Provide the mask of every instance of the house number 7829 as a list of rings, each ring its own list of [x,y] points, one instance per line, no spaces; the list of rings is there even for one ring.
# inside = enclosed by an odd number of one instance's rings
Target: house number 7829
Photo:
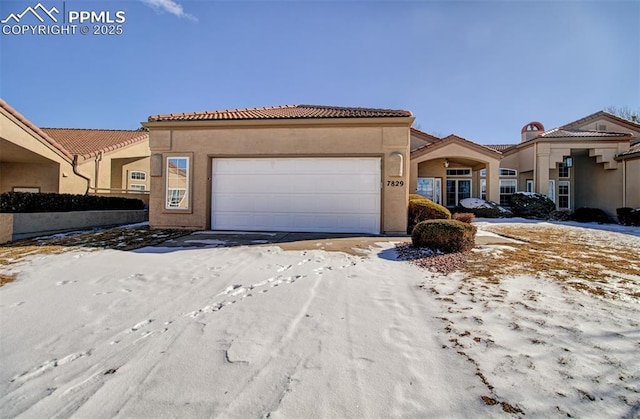
[[[403,187],[404,185],[404,181],[400,180],[401,181],[387,181],[387,187]]]

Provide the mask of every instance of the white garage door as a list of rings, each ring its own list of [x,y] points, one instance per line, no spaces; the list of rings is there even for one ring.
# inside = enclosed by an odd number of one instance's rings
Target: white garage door
[[[380,233],[381,179],[380,158],[221,158],[212,160],[212,229],[219,230],[331,232]]]

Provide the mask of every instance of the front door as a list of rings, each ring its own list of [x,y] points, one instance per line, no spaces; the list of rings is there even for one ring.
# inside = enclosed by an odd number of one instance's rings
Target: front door
[[[471,179],[447,179],[446,188],[446,205],[449,207],[453,207],[457,206],[460,200],[472,197],[471,196]]]

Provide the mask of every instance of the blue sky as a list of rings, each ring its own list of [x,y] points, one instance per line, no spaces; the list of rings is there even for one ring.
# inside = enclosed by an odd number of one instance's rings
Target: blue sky
[[[0,96],[38,126],[135,129],[151,114],[290,104],[308,104],[375,107],[411,110],[421,130],[440,135],[456,134],[483,144],[518,142],[521,126],[535,119],[550,129],[613,105],[640,109],[640,1],[393,1],[189,1],[169,0],[93,1],[40,1],[45,7],[72,10],[126,12],[122,35],[0,35]],[[1,1],[0,20],[37,4],[38,0]]]

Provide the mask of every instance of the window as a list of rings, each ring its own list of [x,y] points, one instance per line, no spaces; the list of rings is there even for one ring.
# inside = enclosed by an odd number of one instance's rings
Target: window
[[[142,184],[131,184],[129,187],[129,189],[133,190],[137,190],[144,191],[146,190],[146,186]]]
[[[568,167],[563,163],[559,163],[558,168],[558,177],[561,178],[569,178],[570,176],[570,168]]]
[[[131,171],[130,174],[130,179],[133,180],[146,180],[146,173],[141,171]]]
[[[534,191],[534,184],[533,179],[527,179],[526,182],[526,192],[533,193]]]
[[[487,199],[486,192],[486,179],[481,179],[480,182],[480,197],[481,199],[485,200]]]
[[[40,188],[38,187],[13,187],[12,190],[13,192],[30,193],[38,193],[40,192]]]
[[[446,171],[446,175],[449,176],[471,176],[471,169],[467,168],[462,168],[464,169],[458,168],[454,168],[452,169],[447,169]]]
[[[549,180],[548,187],[548,198],[551,200],[555,203],[555,180]]]
[[[500,168],[499,171],[499,176],[503,176],[508,177],[517,176],[517,170],[513,169],[504,168]]]
[[[510,206],[510,198],[516,191],[517,186],[517,182],[514,178],[513,180],[500,180],[499,187],[500,185],[500,206]]]
[[[436,203],[441,204],[441,200],[442,182],[441,178],[418,178],[417,183],[417,193],[431,200]]]
[[[167,160],[166,180],[167,184],[166,195],[166,209],[188,209],[189,170],[189,157],[168,157]]]
[[[570,181],[559,181],[558,184],[558,209],[570,209]]]
[[[480,177],[486,177],[487,171],[486,167],[485,169],[481,169],[479,173],[480,173]]]
[[[597,126],[597,130],[600,131],[606,131],[607,129],[607,125],[605,124],[598,124]]]

